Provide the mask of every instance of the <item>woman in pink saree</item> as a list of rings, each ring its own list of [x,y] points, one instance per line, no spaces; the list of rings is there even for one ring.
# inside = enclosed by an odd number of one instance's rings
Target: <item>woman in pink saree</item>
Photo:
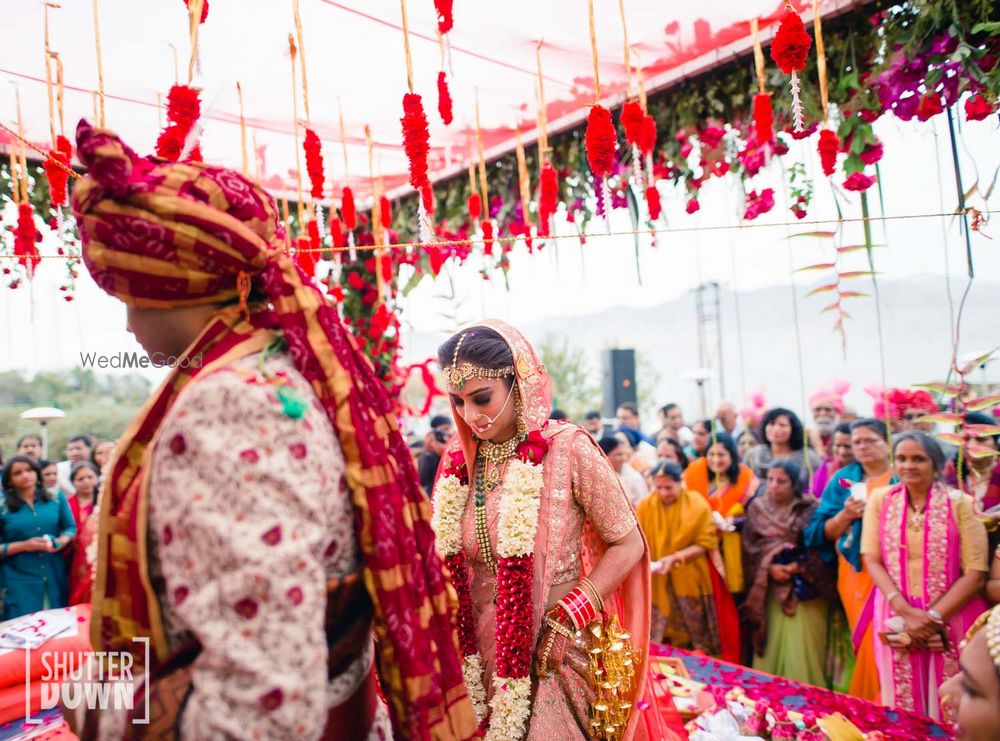
[[[986,605],[979,593],[986,579],[988,549],[985,529],[975,516],[970,496],[944,486],[939,480],[946,457],[935,440],[922,432],[908,431],[897,436],[894,449],[899,484],[874,491],[867,502],[862,533],[862,554],[875,586],[864,613],[871,616],[883,703],[936,719],[940,718],[939,687],[960,671],[957,645]]]
[[[457,624],[467,686],[486,738],[507,741],[671,738],[686,737],[668,698],[667,714],[678,734],[661,726],[661,708],[645,699],[650,611],[649,552],[633,511],[614,471],[589,434],[573,424],[548,421],[552,403],[551,381],[531,346],[517,330],[499,321],[488,321],[454,335],[439,349],[458,433],[446,449],[434,491],[434,526],[439,550],[449,566],[460,603]],[[589,648],[598,627],[612,631],[619,625],[630,637],[632,653],[604,657],[605,678],[619,676],[618,689],[610,697],[604,689],[596,716],[593,705],[601,691],[593,676]]]

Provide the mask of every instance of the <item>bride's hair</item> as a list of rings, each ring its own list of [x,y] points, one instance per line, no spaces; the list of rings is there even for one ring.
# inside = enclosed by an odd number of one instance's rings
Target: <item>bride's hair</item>
[[[514,365],[514,358],[509,346],[499,333],[487,327],[475,326],[454,335],[438,348],[438,363],[443,368],[451,367],[454,360],[467,362],[486,369],[498,369]],[[456,348],[461,340],[461,344],[457,359],[454,357]],[[504,379],[509,385],[513,383],[513,376]]]

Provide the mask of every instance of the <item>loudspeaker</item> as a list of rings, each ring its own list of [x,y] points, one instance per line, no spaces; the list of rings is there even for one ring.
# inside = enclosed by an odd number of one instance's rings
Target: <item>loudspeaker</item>
[[[626,402],[637,402],[637,391],[635,379],[635,353],[633,349],[611,349],[604,352],[603,361],[603,375],[604,379],[603,394],[603,413],[606,418],[614,417],[619,406]]]

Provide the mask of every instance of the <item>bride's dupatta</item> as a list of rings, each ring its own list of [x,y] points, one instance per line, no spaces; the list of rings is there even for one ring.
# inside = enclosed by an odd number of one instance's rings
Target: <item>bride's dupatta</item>
[[[572,518],[575,451],[582,445],[596,445],[587,433],[577,426],[564,423],[548,424],[552,403],[551,379],[531,346],[519,331],[502,322],[491,320],[477,325],[495,330],[506,342],[513,352],[518,390],[528,431],[541,430],[550,445],[543,462],[543,481],[533,561],[534,642],[536,646],[551,587],[558,570],[565,571],[566,551],[575,533],[568,525]],[[623,739],[660,739],[680,736],[664,728],[653,695],[647,689],[649,623],[651,615],[649,549],[646,545],[643,557],[623,580],[614,595],[605,600],[605,616],[616,615],[639,655],[629,699],[632,709]],[[567,737],[566,718],[577,717],[566,706],[574,706],[578,712],[583,701],[589,704],[592,695],[581,698],[580,685],[568,687],[558,673],[541,678],[533,671],[533,704],[526,739]],[[485,671],[484,686],[489,687],[494,664],[494,610],[490,600],[476,601],[487,604],[479,616],[477,634]],[[578,555],[582,576],[590,572],[608,548],[588,519],[584,524]],[[469,426],[453,406],[452,410],[458,433],[443,458],[460,447],[467,462],[474,462],[478,444]],[[472,586],[474,594],[482,594],[483,584]]]

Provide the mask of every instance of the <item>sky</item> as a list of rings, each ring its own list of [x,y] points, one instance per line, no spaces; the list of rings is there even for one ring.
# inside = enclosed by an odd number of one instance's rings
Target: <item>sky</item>
[[[693,215],[684,214],[684,194],[664,185],[663,202],[670,228],[699,228],[696,232],[658,234],[655,248],[647,234],[640,237],[641,286],[638,280],[633,237],[604,237],[605,223],[592,219],[588,242],[582,249],[576,239],[565,239],[531,256],[520,246],[512,256],[508,291],[501,278],[483,281],[476,256],[460,269],[452,265],[435,281],[427,279],[401,302],[405,359],[413,362],[425,359],[405,355],[406,331],[451,332],[457,325],[493,316],[518,326],[549,317],[582,317],[619,306],[646,308],[686,294],[701,282],[715,280],[740,292],[794,281],[803,295],[827,274],[823,273],[790,273],[790,268],[831,261],[832,246],[829,240],[787,237],[795,232],[830,228],[831,224],[743,229],[715,228],[738,224],[743,199],[737,182],[730,178],[724,182],[713,180],[702,191],[701,210]],[[101,293],[83,269],[73,302],[63,302],[57,287],[66,280],[62,261],[45,260],[33,283],[16,290],[0,289],[0,369],[28,372],[81,365],[81,354],[141,351],[125,327],[124,309],[119,302]],[[946,121],[942,115],[926,123],[903,123],[888,115],[876,123],[876,132],[886,144],[881,167],[885,214],[889,217],[936,214],[955,209],[957,194]],[[888,221],[875,224],[876,266],[882,280],[902,280],[919,275],[963,276],[967,269],[965,240],[954,217]],[[1000,164],[1000,135],[995,118],[963,125],[958,148],[966,190],[978,177],[984,191]],[[815,181],[815,197],[807,220],[836,216],[830,187],[820,172],[814,140],[792,143]],[[977,277],[993,283],[1000,279],[1000,220],[993,220],[992,240],[981,234],[972,234],[972,255]],[[747,187],[776,189],[776,209],[754,223],[777,224],[787,221],[780,164],[774,160]],[[842,207],[846,218],[861,216],[858,195],[843,192]],[[842,245],[863,243],[861,224],[844,224]],[[864,251],[845,256],[844,269],[865,269]],[[825,351],[836,339],[816,336],[804,352]],[[628,215],[621,211],[613,216],[611,230],[630,230]],[[2,221],[9,224],[16,218],[10,204],[6,204]],[[47,240],[41,251],[54,254],[56,245]],[[878,194],[870,190],[874,213],[878,213]],[[156,381],[164,372],[151,370],[146,373]],[[973,204],[985,210],[981,197],[973,197]]]

